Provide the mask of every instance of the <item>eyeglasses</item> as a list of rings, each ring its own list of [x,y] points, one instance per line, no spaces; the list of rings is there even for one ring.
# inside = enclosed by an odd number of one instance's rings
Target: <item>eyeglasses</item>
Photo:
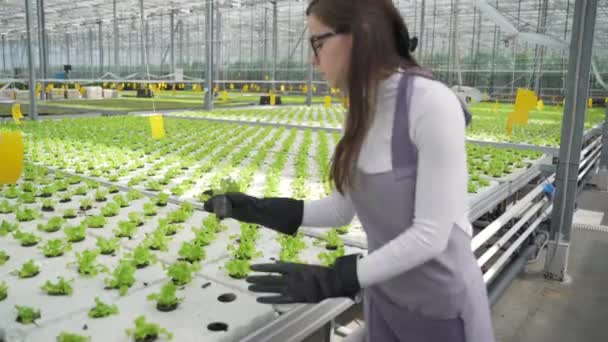
[[[338,34],[337,32],[328,32],[322,34],[316,35],[312,35],[310,38],[310,43],[314,54],[316,58],[319,58],[318,54],[320,49],[322,48],[325,41],[326,40]]]

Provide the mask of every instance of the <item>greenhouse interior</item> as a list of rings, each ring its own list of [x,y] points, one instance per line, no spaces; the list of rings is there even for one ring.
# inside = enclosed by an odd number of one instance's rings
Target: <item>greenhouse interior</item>
[[[414,341],[522,342],[606,341],[608,251],[608,1],[602,0],[274,0],[103,0],[0,0],[0,341],[263,341],[267,342]],[[308,204],[336,195],[336,156],[351,141],[356,120],[348,116],[356,108],[347,86],[330,83],[321,69],[323,53],[341,38],[325,37],[322,45],[312,40],[310,15],[339,2],[355,9],[334,13],[342,20],[353,12],[348,32],[337,30],[329,35],[350,35],[355,45],[367,13],[357,13],[367,6],[395,6],[409,30],[408,54],[458,98],[472,118],[464,133],[467,219],[472,228],[470,247],[486,291],[493,336],[432,338],[431,325],[417,335],[381,332],[382,317],[372,319],[367,288],[354,297],[339,291],[318,300],[268,304],[259,300],[267,294],[251,290],[250,279],[256,264],[314,266],[335,277],[349,255],[361,257],[354,269],[360,281],[364,260],[382,252],[375,241],[368,247],[370,219],[357,210],[353,220],[323,227],[304,224]],[[287,198],[304,206],[296,233],[287,234],[261,221],[238,220],[235,192],[255,196],[258,201]],[[285,297],[298,280],[285,273],[291,285],[276,285]],[[401,275],[428,267],[434,258]],[[363,202],[382,201],[370,194]]]

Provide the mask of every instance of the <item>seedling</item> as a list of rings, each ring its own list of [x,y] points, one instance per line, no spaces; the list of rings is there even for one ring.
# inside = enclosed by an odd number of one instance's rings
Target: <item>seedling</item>
[[[242,279],[248,276],[251,271],[250,268],[250,264],[249,260],[243,259],[232,259],[226,262],[225,267],[228,272],[229,276],[238,279]]]
[[[80,186],[74,190],[74,194],[79,196],[83,196],[87,195],[88,192],[88,188],[85,186]]]
[[[8,292],[8,286],[5,282],[1,282],[0,285],[0,302],[7,298]]]
[[[228,229],[228,227],[222,224],[221,223],[217,216],[213,214],[209,214],[204,220],[203,218],[203,224],[205,228],[210,229],[217,233],[224,231]]]
[[[21,189],[24,192],[36,193],[37,191],[36,187],[35,187],[34,183],[30,182],[26,182],[22,184]]]
[[[66,219],[70,219],[75,218],[77,217],[76,212],[74,209],[71,208],[69,209],[64,210],[63,214],[63,218]]]
[[[38,218],[38,214],[33,210],[29,208],[24,208],[22,209],[17,209],[15,213],[16,217],[16,219],[20,222],[27,222],[32,221],[37,218]]]
[[[5,197],[9,199],[14,199],[18,197],[20,193],[20,192],[16,186],[15,185],[11,185],[3,192],[4,196]]]
[[[177,289],[176,285],[171,282],[167,282],[161,289],[159,293],[153,293],[147,296],[147,300],[155,300],[157,303],[156,307],[158,311],[167,312],[175,310],[178,306],[183,300],[183,298],[178,298],[176,295]]]
[[[107,199],[107,191],[106,191],[102,189],[98,189],[95,193],[95,200],[98,202],[105,202]]]
[[[169,221],[169,223],[183,223],[185,222],[191,217],[194,210],[190,204],[186,203],[183,206],[178,209],[174,211],[169,213],[167,217]]]
[[[113,231],[116,237],[121,238],[126,237],[130,239],[136,234],[138,228],[137,227],[134,222],[126,221],[122,221],[118,222],[118,228],[114,229]]]
[[[17,316],[16,321],[22,324],[30,324],[35,323],[35,320],[40,319],[41,315],[40,310],[31,307],[15,305],[15,309],[16,308],[18,312]]]
[[[228,250],[233,252],[232,254],[234,258],[239,259],[244,259],[248,260],[256,258],[262,256],[262,252],[256,250],[255,242],[253,240],[249,240],[241,238],[240,242],[236,248],[234,245],[229,245],[227,248]]]
[[[157,209],[155,204],[151,203],[145,203],[143,207],[144,212],[145,216],[155,216],[157,213]]]
[[[143,216],[141,213],[137,212],[130,212],[128,215],[129,221],[133,223],[138,227],[143,226]]]
[[[91,189],[98,189],[100,185],[99,184],[98,182],[91,180],[86,180],[86,182],[87,186]],[[89,169],[92,169],[94,168],[94,165],[91,166],[93,167]]]
[[[181,258],[186,261],[192,263],[200,261],[205,259],[206,255],[205,250],[199,244],[195,243],[184,242],[181,247],[178,253]]]
[[[40,193],[40,197],[47,198],[52,197],[57,191],[56,187],[52,186],[46,186],[44,187],[43,187]]]
[[[0,214],[8,214],[13,212],[14,208],[7,200],[3,200],[5,201],[0,202]]]
[[[129,201],[132,199],[127,199],[122,195],[115,195],[112,199],[114,203],[115,203],[120,206],[120,208],[128,207],[129,205]]]
[[[126,259],[130,260],[135,267],[139,269],[147,267],[150,263],[156,263],[157,259],[155,254],[153,254],[145,244],[141,244],[134,249],[132,254],[126,254]]]
[[[57,337],[57,342],[90,342],[92,339],[88,336],[84,336],[76,334],[64,332],[61,332]]]
[[[5,236],[10,233],[14,231],[18,230],[19,226],[17,223],[12,223],[8,221],[3,220],[1,224],[0,222],[0,236]]]
[[[211,229],[204,227],[199,229],[192,228],[192,230],[195,234],[195,238],[194,243],[200,246],[206,246],[208,245],[216,239],[216,233],[214,229]]]
[[[335,264],[335,260],[339,257],[344,256],[345,253],[344,246],[339,246],[336,250],[323,252],[318,255],[319,260],[320,260],[322,265],[325,266],[332,266]]]
[[[61,256],[67,251],[71,250],[71,244],[64,242],[60,239],[54,239],[52,240],[48,240],[46,244],[40,248],[45,256],[50,258],[55,257]]]
[[[127,197],[130,201],[134,201],[143,198],[144,195],[140,192],[136,190],[131,190],[127,193]]]
[[[166,206],[169,199],[169,194],[163,193],[159,193],[157,198],[155,200],[156,205],[162,207]]]
[[[144,240],[143,244],[147,246],[152,250],[168,251],[168,246],[170,239],[166,237],[164,230],[155,230],[152,234],[148,234]]]
[[[65,295],[69,296],[73,294],[73,289],[70,283],[74,280],[66,281],[63,277],[59,277],[58,282],[53,284],[49,281],[46,281],[41,288],[44,291],[48,294],[54,296],[65,296]]]
[[[125,295],[130,287],[135,283],[135,278],[134,274],[136,269],[130,261],[123,260],[119,264],[114,270],[112,274],[112,278],[106,278],[104,281],[108,289],[118,289],[121,296]]]
[[[331,250],[335,250],[339,247],[344,245],[344,244],[339,236],[339,235],[335,229],[332,229],[327,233],[325,237],[326,243],[326,249]]]
[[[38,230],[40,230],[49,233],[55,232],[61,229],[65,221],[63,218],[59,217],[52,217],[52,218],[48,220],[46,224],[38,224],[37,226]]]
[[[83,224],[81,224],[77,226],[68,226],[64,228],[64,232],[69,242],[74,242],[74,243],[83,241],[84,240],[86,236],[85,231],[86,233],[86,226]]]
[[[4,265],[10,258],[10,256],[5,252],[1,250],[0,251],[0,266]]]
[[[63,181],[58,181],[55,183],[55,187],[57,191],[62,192],[66,191],[68,187],[68,186],[67,182]]]
[[[136,342],[144,342],[153,341],[157,339],[161,335],[165,337],[170,340],[173,338],[173,334],[166,329],[161,327],[157,324],[151,323],[147,323],[144,316],[138,316],[135,321],[135,329],[127,329],[126,332],[129,337],[133,337]]]
[[[301,233],[296,236],[283,235],[279,235],[277,239],[281,245],[280,260],[286,262],[300,262],[299,255],[300,251],[306,248],[306,245],[302,238]]]
[[[71,202],[72,194],[68,192],[62,195],[59,202],[62,203],[66,203]]]
[[[84,198],[86,199],[81,200],[80,205],[80,209],[84,211],[89,210],[92,208],[92,200],[88,198]]]
[[[95,229],[104,227],[105,223],[106,225],[106,220],[104,216],[88,216],[83,222],[83,224],[90,228],[95,228]]]
[[[32,193],[23,193],[19,198],[19,202],[25,204],[31,204],[36,202],[36,199],[34,194]]]
[[[151,180],[153,181],[149,181],[146,185],[146,190],[153,191],[160,191],[163,189],[163,185],[158,182],[159,181]]]
[[[336,232],[340,235],[344,235],[348,233],[350,228],[350,225],[346,225],[344,226],[338,227],[336,228]]]
[[[80,178],[76,176],[71,176],[73,177],[68,178],[68,183],[71,185],[75,185],[80,183],[81,181],[81,179]]]
[[[109,238],[107,239],[102,237],[98,237],[96,242],[96,246],[99,248],[100,254],[105,255],[109,255],[115,253],[120,247],[120,239],[118,238]]]
[[[164,267],[167,271],[167,275],[172,279],[173,283],[180,286],[188,283],[192,280],[194,272],[200,270],[200,265],[196,263],[192,264],[184,261],[177,261],[177,262],[168,267]]]
[[[100,272],[107,272],[108,270],[106,266],[96,263],[96,259],[100,251],[86,250],[81,253],[76,252],[76,262],[68,264],[71,265],[76,264],[78,267],[78,271],[80,275],[91,277],[96,276]]]
[[[118,307],[115,305],[110,305],[103,303],[97,296],[95,299],[96,306],[89,310],[88,315],[91,318],[100,318],[107,317],[114,314],[118,314],[119,312]]]
[[[111,186],[108,188],[108,192],[111,194],[114,194],[119,192],[119,189],[115,186]]]
[[[101,208],[101,212],[104,217],[113,217],[117,215],[120,210],[120,205],[116,203],[108,203],[105,207]]]
[[[30,260],[25,263],[22,266],[20,270],[16,270],[12,272],[10,274],[17,275],[21,278],[30,278],[36,276],[39,272],[39,266],[36,265],[33,260]]]
[[[15,239],[20,241],[21,246],[26,247],[30,247],[36,245],[40,240],[41,242],[41,238],[31,233],[25,233],[18,230],[13,233],[13,236]]]

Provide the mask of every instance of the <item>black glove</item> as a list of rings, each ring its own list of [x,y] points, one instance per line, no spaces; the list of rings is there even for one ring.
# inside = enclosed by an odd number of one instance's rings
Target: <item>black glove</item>
[[[278,273],[282,275],[249,276],[245,279],[250,283],[249,290],[254,292],[275,293],[280,294],[276,296],[257,297],[257,302],[268,304],[309,303],[317,303],[329,297],[349,297],[353,300],[360,289],[357,274],[357,260],[360,254],[353,254],[337,258],[334,267],[328,267],[295,263],[278,262],[273,264],[256,264],[250,266],[252,271]]]
[[[216,213],[220,218],[229,217],[244,222],[258,224],[285,234],[294,235],[302,223],[303,213],[303,201],[289,198],[257,198],[241,193],[226,193],[228,194],[215,196],[208,200],[204,205],[204,209],[208,212]]]

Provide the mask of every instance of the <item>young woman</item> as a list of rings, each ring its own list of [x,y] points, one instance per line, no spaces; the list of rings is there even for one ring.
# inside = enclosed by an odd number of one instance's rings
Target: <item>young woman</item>
[[[335,150],[330,175],[336,189],[329,197],[313,201],[303,201],[287,198],[256,198],[238,192],[212,198],[206,204],[206,211],[217,212],[221,200],[230,203],[232,210],[230,217],[247,222],[257,223],[286,234],[294,234],[300,226],[331,227],[347,224],[357,215],[367,233],[369,254],[365,257],[349,255],[337,259],[335,266],[329,267],[291,263],[260,264],[250,267],[255,271],[273,274],[248,276],[251,291],[274,293],[278,295],[257,298],[263,303],[317,302],[329,297],[347,296],[353,298],[363,289],[367,341],[464,342],[493,342],[494,338],[485,285],[470,246],[472,230],[467,214],[467,176],[465,146],[465,127],[470,117],[455,94],[419,66],[411,54],[413,49],[407,29],[398,11],[390,0],[312,0],[306,12],[311,43],[314,54],[312,63],[320,70],[330,86],[340,88],[348,95],[349,103],[343,135]]]

